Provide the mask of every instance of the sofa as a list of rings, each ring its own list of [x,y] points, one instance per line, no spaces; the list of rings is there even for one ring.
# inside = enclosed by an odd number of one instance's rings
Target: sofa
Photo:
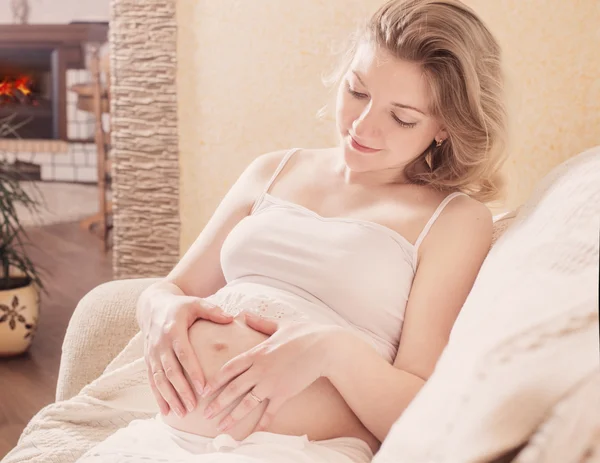
[[[598,305],[598,280],[600,212],[600,145],[571,157],[547,175],[523,205],[516,210],[495,218],[493,243],[472,290],[454,326],[448,344],[428,382],[392,428],[373,462],[443,463],[490,462],[543,463],[600,462],[600,387]],[[117,280],[98,286],[81,299],[72,316],[64,341],[55,402],[35,415],[24,431],[16,448],[7,455],[4,462],[73,462],[91,442],[82,430],[89,425],[101,428],[108,422],[96,417],[93,425],[76,423],[78,417],[86,415],[90,403],[80,397],[95,394],[95,400],[113,400],[93,391],[98,377],[112,374],[124,365],[123,354],[139,332],[134,314],[137,297],[156,278]],[[116,426],[124,426],[131,420],[141,416],[132,407]],[[77,439],[73,451],[64,451]]]

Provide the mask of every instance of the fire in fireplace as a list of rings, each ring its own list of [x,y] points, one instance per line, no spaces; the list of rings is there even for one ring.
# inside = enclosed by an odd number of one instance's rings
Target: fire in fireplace
[[[32,88],[32,81],[31,77],[22,75],[11,79],[12,78],[5,77],[3,81],[0,81],[0,105],[4,105],[13,103],[20,104],[31,104],[36,105],[37,101],[33,99]]]
[[[52,83],[53,75],[51,50],[38,49],[18,50],[8,48],[0,49],[0,138],[47,139],[53,139],[58,138],[56,123],[56,106],[54,102],[54,91]]]

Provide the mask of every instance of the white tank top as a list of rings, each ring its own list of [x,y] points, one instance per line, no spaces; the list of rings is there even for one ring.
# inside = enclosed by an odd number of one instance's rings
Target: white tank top
[[[452,199],[465,193],[452,193],[443,200],[427,223],[414,245],[397,232],[385,226],[373,222],[349,218],[326,218],[307,208],[271,195],[268,190],[297,148],[287,153],[248,216],[241,220],[228,235],[221,250],[221,263],[227,285],[209,299],[227,311],[235,314],[244,309],[258,312],[270,317],[312,320],[321,323],[333,324],[350,329],[367,341],[390,363],[394,360],[398,347],[407,303],[416,269],[417,251],[424,238],[443,209]]]

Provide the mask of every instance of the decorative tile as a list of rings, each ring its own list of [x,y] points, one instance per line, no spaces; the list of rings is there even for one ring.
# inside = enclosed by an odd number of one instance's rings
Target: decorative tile
[[[97,182],[97,169],[94,167],[82,167],[78,166],[76,169],[75,179],[80,182]]]
[[[75,181],[75,167],[71,166],[64,166],[54,165],[54,176],[53,180],[62,181]]]

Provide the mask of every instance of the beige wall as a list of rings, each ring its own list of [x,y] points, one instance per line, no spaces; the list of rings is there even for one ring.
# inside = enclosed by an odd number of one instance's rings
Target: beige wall
[[[600,3],[596,0],[581,0],[564,2],[553,0],[465,0],[488,23],[500,42],[505,54],[505,66],[510,78],[513,131],[513,143],[507,168],[510,186],[505,207],[512,208],[525,201],[536,183],[554,166],[587,148],[600,144],[600,27]]]
[[[315,116],[319,108],[331,99],[319,78],[331,65],[330,46],[344,39],[359,19],[371,13],[382,0],[305,0],[301,2],[286,2],[279,0],[255,0],[248,2],[233,0],[177,0],[178,39],[178,99],[180,166],[181,253],[186,250],[201,230],[224,194],[251,159],[266,151],[296,146],[308,147],[330,145],[334,140],[332,121],[319,122]],[[566,2],[535,0],[467,0],[491,27],[503,46],[511,84],[514,131],[511,159],[507,167],[510,177],[510,189],[504,209],[513,208],[525,199],[537,181],[555,165],[583,149],[600,143],[600,87],[596,78],[600,73],[600,57],[596,51],[600,38],[600,7],[597,0]]]
[[[370,14],[380,4],[380,0],[305,0],[298,2],[275,0],[178,0],[178,80],[181,186],[180,194],[181,234],[180,247],[183,253],[196,237],[227,190],[250,161],[261,153],[295,146],[310,147],[329,146],[336,141],[332,123],[316,119],[317,111],[331,98],[322,84],[321,77],[332,65],[330,48],[333,42],[342,40],[354,29],[356,20]]]
[[[109,21],[109,0],[29,0],[30,9],[29,24],[64,24],[74,21]],[[13,24],[12,10],[10,6],[10,0],[0,0],[0,24]]]

